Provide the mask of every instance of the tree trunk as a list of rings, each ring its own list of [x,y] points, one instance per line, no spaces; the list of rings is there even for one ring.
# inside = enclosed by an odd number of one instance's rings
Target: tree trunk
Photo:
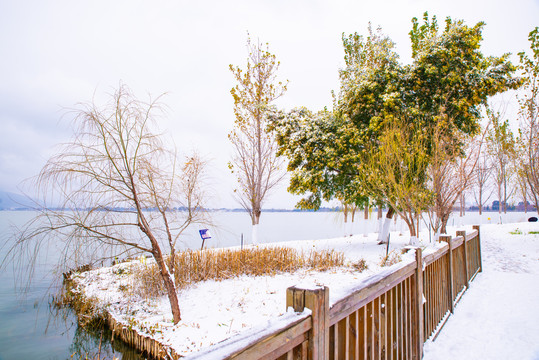
[[[366,205],[364,211],[364,219],[366,220],[364,223],[363,229],[363,233],[364,237],[367,237],[368,235],[369,230],[368,227],[369,222],[367,221],[369,218],[369,207],[370,206]]]
[[[256,212],[258,213],[253,213],[252,220],[252,235],[251,240],[252,238],[252,244],[254,245],[258,244],[258,232],[260,215],[260,211]]]
[[[416,235],[415,233],[416,239],[419,235],[420,229],[420,222],[421,218],[419,213],[416,213],[416,217],[417,225],[415,231],[416,229]]]
[[[165,286],[170,304],[173,317],[174,324],[177,324],[181,319],[181,314],[175,285],[172,277],[164,260],[160,251],[154,251],[153,254],[155,258],[160,271],[160,274]]]
[[[378,241],[379,239],[379,243],[387,243],[388,239],[390,224],[392,219],[395,212],[393,208],[389,207],[384,224],[383,225],[382,231],[380,231]]]
[[[406,218],[409,216],[403,217],[401,215],[401,219],[407,224],[409,230],[410,238],[409,245],[415,245],[417,244],[417,240],[418,230],[417,231],[415,220],[413,216],[412,215],[410,219]]]
[[[507,182],[505,168],[504,166],[503,177],[503,187],[504,185],[503,192],[504,196],[503,209],[504,214],[508,213],[507,212]]]
[[[252,225],[252,235],[251,237],[253,246],[258,244],[258,230],[259,226],[257,223],[256,225]]]
[[[148,237],[152,246],[152,254],[155,259],[165,286],[169,300],[173,317],[174,324],[178,324],[181,319],[181,315],[175,284],[165,260],[157,239],[152,232],[150,227],[141,209],[137,194],[134,190],[133,194],[137,208],[140,230]],[[132,182],[133,189],[136,189],[132,180]]]
[[[447,223],[449,219],[449,214],[447,215],[443,215],[441,221],[441,226],[440,233],[443,234],[447,234]]]

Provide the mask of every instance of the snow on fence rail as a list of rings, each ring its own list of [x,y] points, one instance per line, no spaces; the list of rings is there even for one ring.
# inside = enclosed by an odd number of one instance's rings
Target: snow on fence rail
[[[462,295],[481,268],[480,229],[474,225],[474,231],[469,234],[458,232],[455,238],[444,236],[439,239],[447,245],[423,257],[421,248],[416,249],[415,261],[398,264],[380,274],[376,274],[361,282],[352,293],[329,307],[329,289],[325,287],[310,289],[291,287],[287,289],[286,306],[294,308],[296,317],[287,313],[285,317],[257,333],[241,334],[186,358],[189,359],[265,359],[270,360],[315,359],[421,359],[425,340],[435,339]]]

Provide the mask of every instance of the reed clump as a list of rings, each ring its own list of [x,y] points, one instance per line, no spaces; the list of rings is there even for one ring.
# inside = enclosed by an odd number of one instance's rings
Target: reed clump
[[[71,307],[74,311],[77,317],[78,323],[81,327],[92,328],[99,328],[104,325],[106,315],[99,303],[98,299],[94,297],[86,297],[79,291],[76,284],[73,280],[71,273],[67,278],[64,273],[64,280],[62,289],[58,295],[53,297],[53,305],[58,309],[65,307]]]
[[[256,247],[240,250],[236,249],[198,250],[188,250],[176,255],[175,260],[176,267],[175,282],[178,289],[185,288],[194,283],[210,280],[220,281],[244,275],[252,276],[273,275],[280,273],[290,273],[302,269],[308,269],[322,271],[326,271],[332,268],[344,266],[345,258],[343,253],[332,250],[302,252],[292,248],[284,247]],[[160,277],[159,272],[155,264],[149,264],[145,266],[139,266],[134,271],[134,277],[137,283],[132,287],[138,295],[145,298],[165,294],[165,290]]]

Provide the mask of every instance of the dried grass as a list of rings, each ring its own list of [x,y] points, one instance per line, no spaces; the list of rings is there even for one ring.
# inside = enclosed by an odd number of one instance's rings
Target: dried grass
[[[300,269],[309,269],[321,271],[326,271],[332,268],[344,266],[345,258],[343,253],[332,250],[316,251],[312,250],[308,253],[300,252],[293,248],[281,247],[267,247],[261,248],[256,247],[241,250],[231,249],[205,250],[188,250],[176,255],[176,266],[175,281],[178,289],[185,288],[192,284],[208,280],[220,281],[244,275],[252,276],[273,275],[280,273],[290,273]],[[134,293],[144,298],[165,294],[165,290],[156,264],[150,264],[146,266],[139,266],[133,270],[136,283],[133,287]]]
[[[382,267],[388,267],[400,262],[402,259],[400,254],[394,250],[393,250],[386,255],[381,257],[379,265]]]
[[[352,267],[356,270],[360,272],[362,272],[368,269],[368,265],[366,260],[364,259],[360,259],[356,262],[351,264]]]

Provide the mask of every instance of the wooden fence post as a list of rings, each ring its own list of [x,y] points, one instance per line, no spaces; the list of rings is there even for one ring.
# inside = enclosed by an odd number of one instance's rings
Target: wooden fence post
[[[448,263],[449,261],[448,268],[449,289],[449,293],[448,295],[450,299],[450,310],[452,314],[454,311],[454,302],[455,298],[453,280],[453,264],[452,243],[451,236],[445,235],[441,235],[439,242],[443,241],[447,242],[449,248],[448,251]]]
[[[305,291],[305,307],[311,309],[312,313],[312,328],[309,343],[309,359],[318,360],[322,360],[329,359],[329,291],[328,287],[324,286],[319,288]]]
[[[418,360],[422,359],[423,355],[424,333],[424,312],[423,301],[424,297],[423,290],[423,265],[422,252],[421,248],[416,248],[416,254],[415,252],[417,266],[415,274],[416,283],[414,296],[415,298],[414,311],[416,314],[417,326],[411,328],[413,333],[412,339],[416,339],[417,343],[413,345],[415,350],[413,352],[413,358]]]
[[[329,290],[326,286],[313,289],[301,289],[293,286],[287,289],[286,299],[287,307],[293,307],[295,311],[299,312],[303,311],[305,307],[312,311],[312,328],[309,333],[308,352],[308,358],[314,360],[324,360],[329,358]]]
[[[478,241],[478,247],[479,265],[479,272],[482,272],[482,264],[481,247],[480,228],[480,226],[478,225],[474,225],[472,229],[477,230],[478,234],[477,233]]]
[[[467,290],[469,288],[469,284],[468,259],[467,245],[466,238],[466,232],[461,230],[456,232],[456,236],[462,236],[463,240],[464,263],[465,284]]]
[[[286,289],[286,309],[292,307],[295,312],[303,312],[305,307],[305,290],[300,288],[295,288],[297,287],[293,286]]]

